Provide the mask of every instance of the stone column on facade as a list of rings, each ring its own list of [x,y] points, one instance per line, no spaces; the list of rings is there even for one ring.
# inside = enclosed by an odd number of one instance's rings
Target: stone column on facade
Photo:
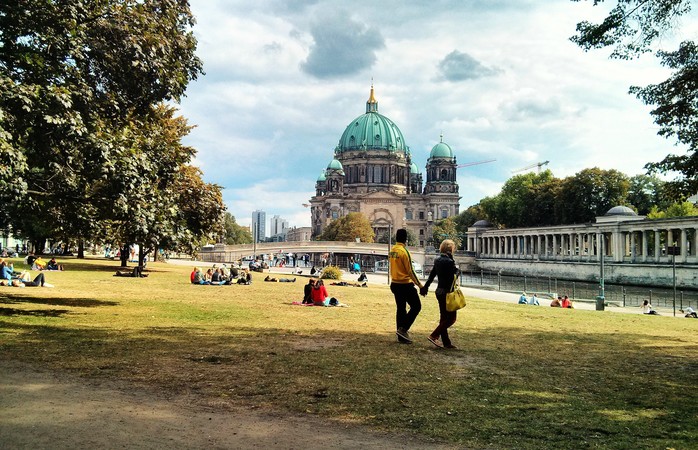
[[[636,237],[635,239],[636,232],[634,231],[630,231],[630,259],[631,263],[634,263],[636,259]]]
[[[680,231],[680,238],[681,240],[679,246],[680,244],[680,261],[684,263],[687,262],[687,255],[688,257],[687,246],[688,242],[687,237],[687,232],[685,228],[681,228]]]
[[[548,253],[548,234],[543,234],[542,237],[543,245],[541,249],[541,254],[544,259],[547,259]]]
[[[659,262],[661,257],[660,244],[660,231],[656,229],[654,231],[654,262]]]
[[[542,253],[541,248],[542,250],[542,235],[538,234],[537,235],[537,250],[536,254],[537,258],[535,259],[540,259]]]
[[[647,230],[642,230],[641,235],[642,242],[641,245],[641,250],[642,254],[641,259],[642,262],[646,262],[647,260],[648,245],[647,238],[648,233]]]
[[[698,228],[694,228],[693,233],[692,246],[691,251],[693,258],[694,262],[698,261]]]

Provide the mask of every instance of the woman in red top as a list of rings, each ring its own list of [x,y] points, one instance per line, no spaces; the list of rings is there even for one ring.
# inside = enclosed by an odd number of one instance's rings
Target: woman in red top
[[[312,289],[311,294],[311,298],[316,306],[327,306],[329,302],[329,296],[324,284],[323,280],[318,280],[315,285]]]

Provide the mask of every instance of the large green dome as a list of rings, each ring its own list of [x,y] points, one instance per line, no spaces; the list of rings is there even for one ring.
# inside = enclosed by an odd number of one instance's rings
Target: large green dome
[[[401,152],[409,154],[409,149],[405,142],[403,134],[394,122],[388,118],[378,113],[377,101],[375,100],[372,86],[369,100],[367,102],[366,113],[356,118],[347,126],[338,143],[336,153],[348,151],[367,150],[387,150],[391,152]]]

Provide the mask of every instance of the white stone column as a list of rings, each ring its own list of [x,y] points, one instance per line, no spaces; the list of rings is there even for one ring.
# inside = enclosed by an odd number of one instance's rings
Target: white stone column
[[[659,262],[661,258],[660,235],[660,231],[656,229],[654,231],[654,239],[655,237],[654,246],[655,250],[654,251],[654,262]]]
[[[648,244],[647,240],[648,234],[647,230],[642,230],[642,244],[641,242],[642,250],[642,254],[641,261],[643,262],[647,262]]]
[[[630,254],[631,262],[635,263],[636,257],[636,244],[635,231],[630,231]]]
[[[680,238],[681,240],[679,245],[680,245],[681,250],[680,261],[684,263],[687,262],[687,255],[688,257],[687,246],[688,241],[687,238],[687,232],[685,228],[681,228],[683,229],[680,229]]]

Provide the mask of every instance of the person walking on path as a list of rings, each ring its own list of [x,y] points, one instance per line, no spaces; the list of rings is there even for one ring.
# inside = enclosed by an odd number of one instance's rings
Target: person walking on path
[[[440,246],[440,256],[434,261],[434,265],[426,282],[420,290],[421,296],[426,296],[430,285],[436,276],[438,278],[438,282],[435,294],[439,305],[440,317],[439,323],[432,333],[428,336],[428,340],[437,347],[443,347],[456,350],[457,346],[453,345],[449,337],[448,328],[456,322],[457,316],[457,311],[448,311],[446,308],[446,295],[450,290],[454,282],[454,276],[458,276],[459,272],[452,255],[455,248],[455,244],[453,240],[448,239],[443,241]]]
[[[412,341],[409,335],[409,330],[415,320],[421,309],[421,302],[415,284],[422,289],[422,285],[414,271],[410,254],[406,247],[407,239],[407,229],[398,229],[395,236],[396,244],[392,247],[388,256],[389,260],[391,281],[390,287],[391,291],[394,295],[396,304],[396,324],[397,328],[396,332],[399,342],[404,343],[411,343]],[[407,311],[407,305],[409,305],[409,311]]]

